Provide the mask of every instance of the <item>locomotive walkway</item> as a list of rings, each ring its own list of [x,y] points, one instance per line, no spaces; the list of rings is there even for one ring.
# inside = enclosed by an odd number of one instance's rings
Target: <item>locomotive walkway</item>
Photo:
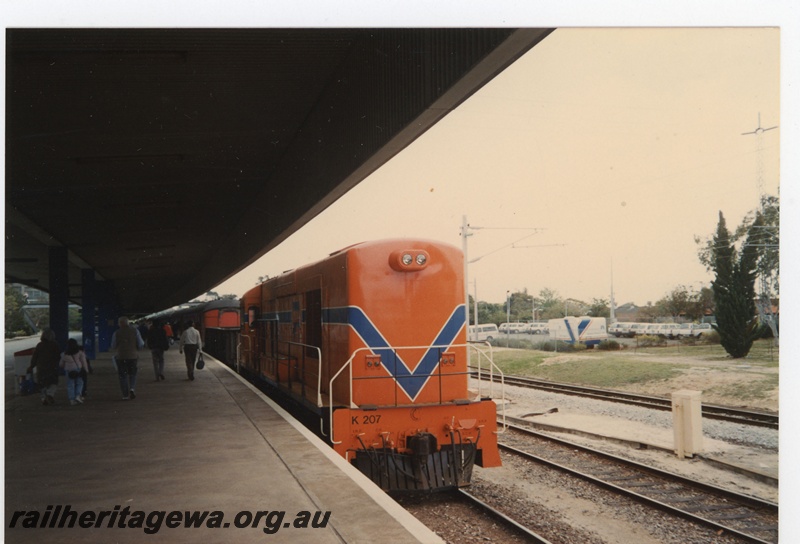
[[[174,345],[166,354],[166,381],[155,382],[149,350],[141,351],[135,400],[122,400],[110,353],[101,354],[89,379],[85,405],[69,406],[63,377],[53,406],[42,406],[38,395],[7,397],[5,419],[5,542],[250,542],[365,543],[380,540],[401,543],[442,541],[303,427],[285,418],[282,410],[224,366],[207,356],[205,370],[195,371],[195,381],[187,381],[183,357]]]

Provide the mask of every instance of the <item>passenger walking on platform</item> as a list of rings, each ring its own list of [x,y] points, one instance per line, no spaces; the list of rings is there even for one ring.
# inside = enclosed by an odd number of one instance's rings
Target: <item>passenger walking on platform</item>
[[[85,399],[87,395],[88,381],[88,374],[93,372],[90,361],[85,355],[85,351],[83,346],[79,346],[79,347],[85,359],[87,364],[85,369],[81,371],[81,377],[83,380],[83,386],[80,392],[80,396]]]
[[[172,327],[170,323],[166,322],[163,327],[170,344],[171,346],[174,342],[174,335]]]
[[[74,338],[69,338],[67,348],[61,357],[59,366],[64,369],[67,379],[67,392],[70,404],[71,405],[81,404],[85,401],[82,395],[83,387],[83,382],[82,371],[88,371],[88,363],[84,353]]]
[[[199,331],[194,327],[194,321],[188,321],[180,337],[179,344],[180,353],[185,353],[185,363],[187,368],[187,372],[189,380],[194,380],[194,370],[198,352],[202,349],[202,339]]]
[[[138,366],[138,351],[145,346],[138,330],[131,326],[127,317],[119,317],[119,329],[112,335],[111,349],[116,351],[116,362],[123,400],[136,399],[135,389]]]
[[[48,328],[45,328],[42,333],[41,340],[36,346],[32,355],[31,363],[26,372],[29,373],[36,369],[36,380],[40,388],[42,403],[44,405],[50,405],[55,404],[54,396],[57,389],[59,372],[59,362],[61,358],[61,349],[55,338],[55,332]]]
[[[169,344],[166,332],[158,321],[153,321],[150,325],[147,340],[147,344],[151,352],[156,381],[165,380],[164,371],[164,352],[169,349]]]
[[[142,339],[143,339],[146,343],[149,330],[149,322],[147,321],[141,321],[137,326],[137,328],[139,332]]]

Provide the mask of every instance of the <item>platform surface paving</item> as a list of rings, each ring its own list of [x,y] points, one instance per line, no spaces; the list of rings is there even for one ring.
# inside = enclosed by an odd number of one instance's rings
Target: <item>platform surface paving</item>
[[[38,394],[7,399],[5,419],[5,542],[302,542],[307,543],[436,542],[442,541],[394,502],[308,432],[283,417],[282,410],[217,361],[207,358],[206,369],[195,372],[196,380],[189,381],[176,345],[166,353],[166,380],[156,382],[149,351],[141,352],[135,400],[123,400],[116,374],[108,352],[93,362],[85,405],[69,406],[63,376],[54,406],[42,406]]]

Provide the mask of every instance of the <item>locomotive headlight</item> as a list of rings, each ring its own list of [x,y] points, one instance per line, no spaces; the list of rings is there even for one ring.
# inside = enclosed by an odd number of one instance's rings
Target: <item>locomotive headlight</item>
[[[421,271],[427,267],[430,263],[430,257],[428,252],[424,249],[407,248],[394,251],[389,255],[389,264],[391,268],[398,272],[408,273]]]

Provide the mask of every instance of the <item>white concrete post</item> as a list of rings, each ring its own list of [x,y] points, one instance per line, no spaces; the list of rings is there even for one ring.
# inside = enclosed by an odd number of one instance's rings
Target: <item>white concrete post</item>
[[[673,422],[674,426],[675,451],[678,458],[691,457],[698,453],[702,453],[703,449],[702,418],[701,391],[682,390],[672,393]]]

